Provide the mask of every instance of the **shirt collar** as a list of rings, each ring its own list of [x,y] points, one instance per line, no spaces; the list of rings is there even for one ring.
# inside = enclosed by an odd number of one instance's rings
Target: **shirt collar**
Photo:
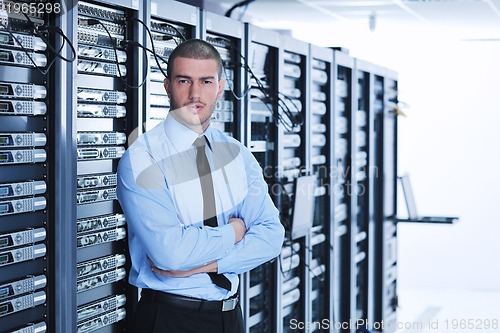
[[[164,129],[167,136],[172,144],[178,152],[182,152],[192,148],[193,143],[200,135],[186,126],[180,123],[172,116],[168,116],[164,122]],[[209,147],[212,149],[214,145],[211,145],[213,137],[210,125],[203,134],[207,137]]]

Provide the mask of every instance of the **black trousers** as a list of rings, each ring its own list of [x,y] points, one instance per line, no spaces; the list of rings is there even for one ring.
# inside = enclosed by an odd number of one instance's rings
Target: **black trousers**
[[[185,309],[171,304],[148,299],[143,297],[140,300],[134,314],[131,333],[201,333],[244,333],[244,326],[242,312],[239,304],[231,311],[209,311]]]

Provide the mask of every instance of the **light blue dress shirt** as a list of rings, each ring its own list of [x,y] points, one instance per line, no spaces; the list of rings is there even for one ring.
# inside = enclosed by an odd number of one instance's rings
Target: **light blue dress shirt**
[[[203,226],[203,201],[195,160],[196,149],[193,144],[198,134],[169,116],[165,121],[136,139],[121,159],[118,168],[117,194],[128,224],[129,249],[132,262],[129,278],[130,284],[140,287],[209,300],[222,300],[236,293],[238,286],[238,275],[266,262],[279,255],[284,237],[284,229],[279,220],[279,214],[268,194],[268,187],[262,176],[262,170],[252,154],[242,144],[218,130],[210,127],[204,133],[209,141],[208,158],[211,166],[217,213],[218,227]],[[183,278],[168,277],[152,272],[149,257],[159,268],[169,270],[188,270],[214,261],[218,262],[218,273],[222,273],[231,281],[232,290],[228,291],[213,284],[208,274],[202,273]],[[247,231],[243,239],[235,245],[235,231],[227,221],[233,217],[241,218],[245,222]]]

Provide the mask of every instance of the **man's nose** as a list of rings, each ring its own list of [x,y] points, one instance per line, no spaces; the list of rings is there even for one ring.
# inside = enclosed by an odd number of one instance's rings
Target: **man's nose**
[[[199,84],[195,83],[191,85],[190,94],[189,98],[192,100],[197,100],[200,98],[200,94],[201,88],[200,90]]]

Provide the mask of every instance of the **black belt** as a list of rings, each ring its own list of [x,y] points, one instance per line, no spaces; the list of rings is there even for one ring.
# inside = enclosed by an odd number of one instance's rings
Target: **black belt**
[[[239,301],[239,295],[237,294],[228,299],[219,301],[211,301],[195,298],[167,293],[150,289],[142,289],[141,296],[142,297],[152,302],[160,302],[165,303],[183,308],[192,310],[217,312],[222,311],[230,311],[235,309]]]

